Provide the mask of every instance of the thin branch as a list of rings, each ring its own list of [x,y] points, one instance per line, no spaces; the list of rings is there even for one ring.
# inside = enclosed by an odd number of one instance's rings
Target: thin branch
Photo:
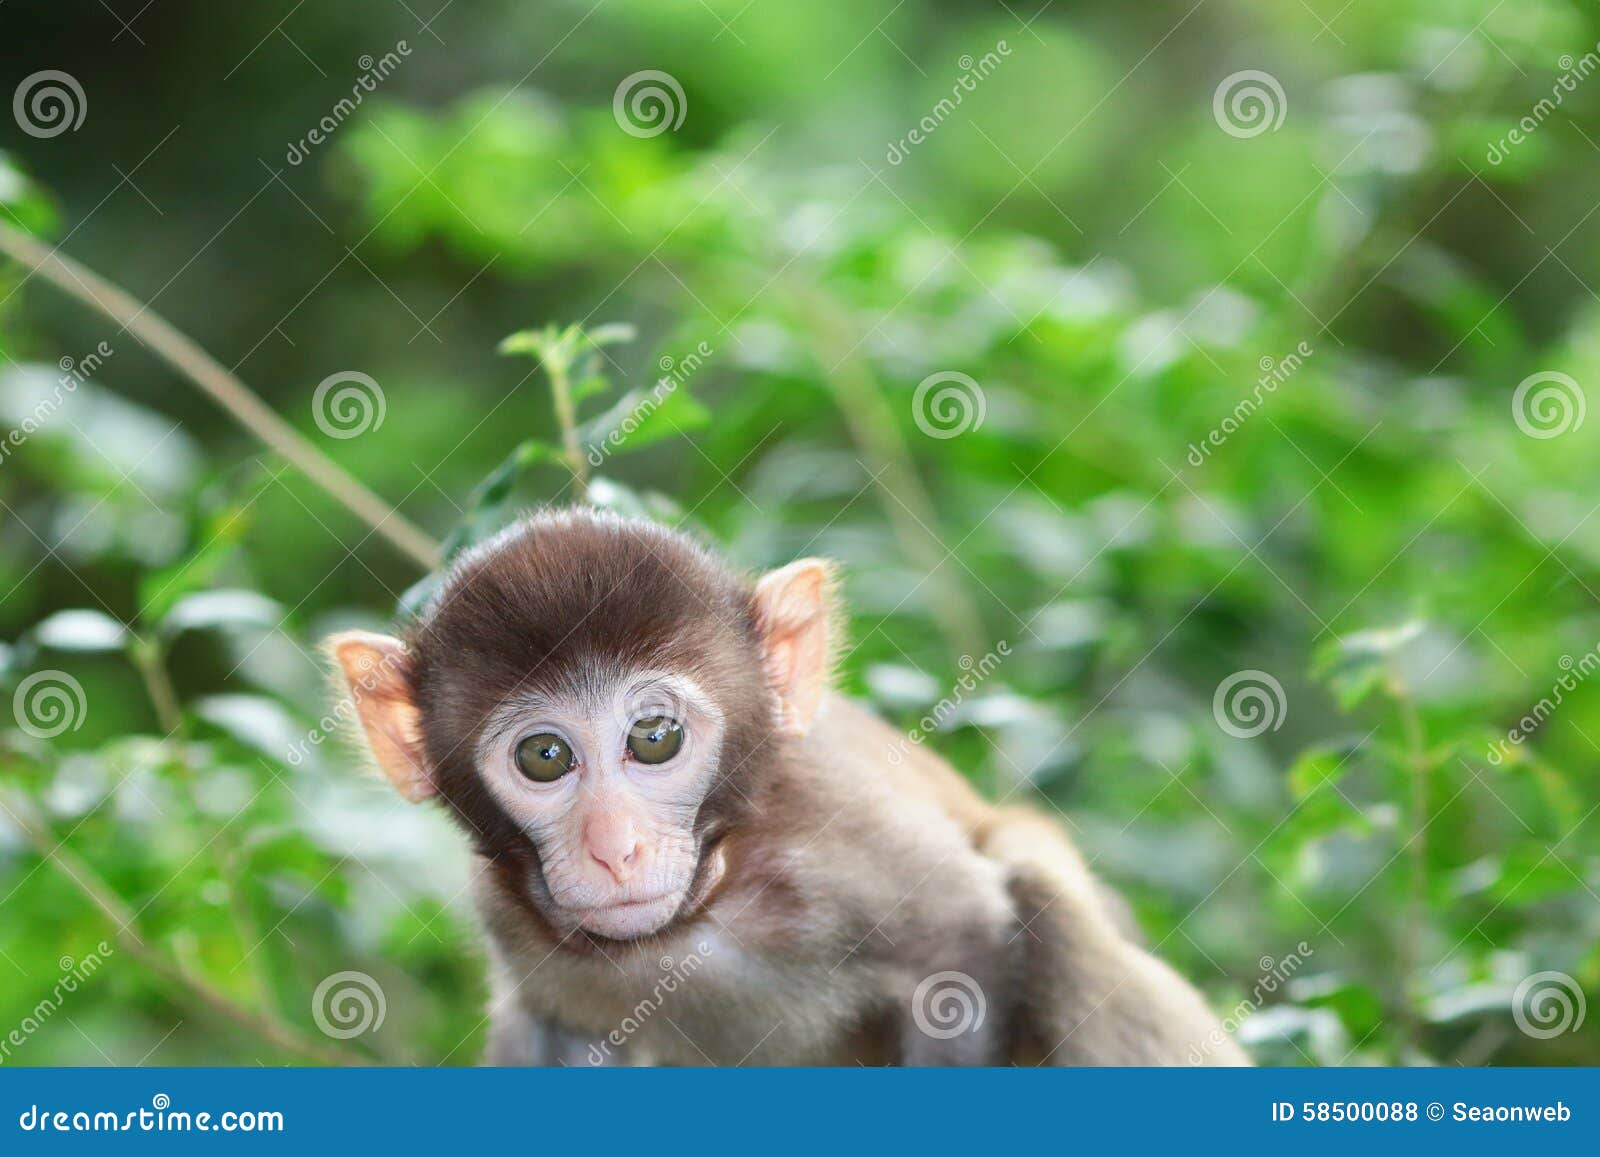
[[[0,250],[76,299],[95,308],[156,351],[159,355],[230,413],[242,425],[287,460],[363,522],[425,568],[431,569],[438,563],[439,545],[329,458],[274,411],[234,375],[173,326],[123,290],[78,263],[55,252],[21,230],[0,221]]]
[[[822,375],[856,445],[884,467],[875,481],[882,508],[904,552],[927,574],[936,622],[948,645],[959,654],[978,657],[988,646],[981,616],[963,584],[944,568],[951,556],[938,529],[941,521],[877,380],[862,359],[846,359],[833,374]],[[821,297],[806,298],[816,328],[823,334],[823,349],[853,349],[847,321]]]
[[[317,1041],[288,1023],[245,1006],[203,978],[177,966],[149,942],[137,927],[137,917],[129,906],[94,869],[32,818],[26,805],[5,809],[38,854],[84,895],[116,927],[116,936],[126,950],[169,984],[189,994],[217,1014],[254,1033],[276,1047],[323,1065],[362,1065],[370,1063],[358,1055]]]

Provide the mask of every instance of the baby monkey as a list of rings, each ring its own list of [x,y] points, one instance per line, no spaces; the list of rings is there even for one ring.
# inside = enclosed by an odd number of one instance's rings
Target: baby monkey
[[[465,556],[403,639],[353,631],[330,639],[376,763],[409,801],[439,797],[473,843],[476,902],[487,930],[491,995],[488,1061],[495,1064],[1139,1064],[1248,1063],[1187,983],[1125,936],[1106,897],[1057,826],[1029,810],[988,805],[955,770],[828,686],[839,635],[831,565],[808,558],[751,581],[682,535],[653,524],[579,510],[532,516]]]

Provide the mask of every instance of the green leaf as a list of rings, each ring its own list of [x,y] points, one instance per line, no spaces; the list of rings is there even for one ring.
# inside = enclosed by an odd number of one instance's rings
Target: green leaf
[[[681,386],[665,392],[658,386],[649,390],[637,389],[628,391],[611,407],[578,428],[579,441],[589,450],[599,450],[604,453],[624,453],[640,449],[678,433],[702,427],[710,421],[710,412]]]
[[[466,513],[447,537],[442,548],[442,564],[447,565],[462,551],[498,530],[505,506],[522,474],[529,466],[539,463],[562,464],[563,456],[557,448],[534,439],[528,439],[517,445],[473,490],[467,500]],[[402,608],[411,608],[407,613],[414,613],[427,599],[420,589],[431,580],[425,579],[406,592],[401,601]],[[413,595],[422,598],[419,603]]]
[[[243,694],[223,694],[203,697],[194,703],[194,711],[203,720],[224,732],[249,749],[257,751],[280,764],[287,762],[290,752],[306,740],[307,730],[295,721],[278,701],[264,696]]]
[[[277,602],[257,592],[241,589],[224,589],[197,592],[183,596],[172,607],[162,621],[161,628],[164,635],[172,636],[187,630],[260,628],[269,629],[276,627],[283,619],[283,609]]]
[[[202,545],[176,562],[146,575],[139,584],[141,620],[160,621],[183,596],[211,585],[224,563],[237,552],[243,534],[249,523],[242,506],[231,506],[210,519],[196,533]]]
[[[1314,673],[1323,678],[1333,690],[1343,710],[1351,711],[1393,676],[1393,657],[1422,634],[1426,624],[1418,620],[1411,620],[1397,627],[1364,630],[1334,640],[1319,649],[1313,667]]]
[[[33,630],[34,639],[39,645],[57,650],[88,652],[120,651],[126,644],[129,636],[123,624],[98,610],[88,609],[73,609],[55,613],[38,623]]]
[[[649,519],[675,526],[684,519],[682,510],[670,497],[655,491],[639,491],[606,477],[592,476],[589,482],[590,503],[600,509],[609,509],[628,516]]]
[[[608,391],[611,387],[611,383],[602,374],[591,374],[575,382],[571,389],[572,400],[575,406],[590,398]]]
[[[541,360],[547,357],[550,350],[555,348],[561,337],[550,325],[541,330],[522,330],[509,335],[500,342],[496,350],[503,355],[523,354]]]
[[[1344,777],[1354,760],[1354,752],[1347,748],[1317,747],[1302,753],[1290,769],[1287,778],[1292,793],[1296,801],[1304,800],[1319,788],[1334,786]]]
[[[630,323],[605,323],[584,333],[589,345],[596,348],[631,342],[636,339],[637,329]]]

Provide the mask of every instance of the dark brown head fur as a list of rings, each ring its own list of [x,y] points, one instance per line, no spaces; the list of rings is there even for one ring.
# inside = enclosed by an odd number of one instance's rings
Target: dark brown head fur
[[[718,832],[738,813],[783,742],[774,734],[774,696],[764,675],[752,583],[690,540],[655,524],[584,510],[534,514],[471,552],[453,569],[431,606],[406,631],[409,685],[421,716],[427,754],[441,793],[482,855],[537,866],[536,850],[483,785],[472,759],[479,733],[494,709],[512,695],[531,690],[571,690],[617,668],[648,667],[687,674],[716,700],[727,720],[719,779],[703,804],[696,830]]]

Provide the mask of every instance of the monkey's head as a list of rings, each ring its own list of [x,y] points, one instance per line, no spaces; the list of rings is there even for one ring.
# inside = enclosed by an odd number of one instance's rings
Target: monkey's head
[[[523,896],[558,932],[629,940],[657,932],[698,905],[724,870],[719,840],[759,786],[762,771],[808,729],[826,690],[830,663],[831,571],[827,563],[804,559],[751,583],[686,538],[653,524],[584,511],[534,515],[472,552],[454,567],[431,605],[400,639],[360,631],[330,639],[373,756],[401,794],[416,802],[437,795],[447,803],[481,853],[509,870]]]

